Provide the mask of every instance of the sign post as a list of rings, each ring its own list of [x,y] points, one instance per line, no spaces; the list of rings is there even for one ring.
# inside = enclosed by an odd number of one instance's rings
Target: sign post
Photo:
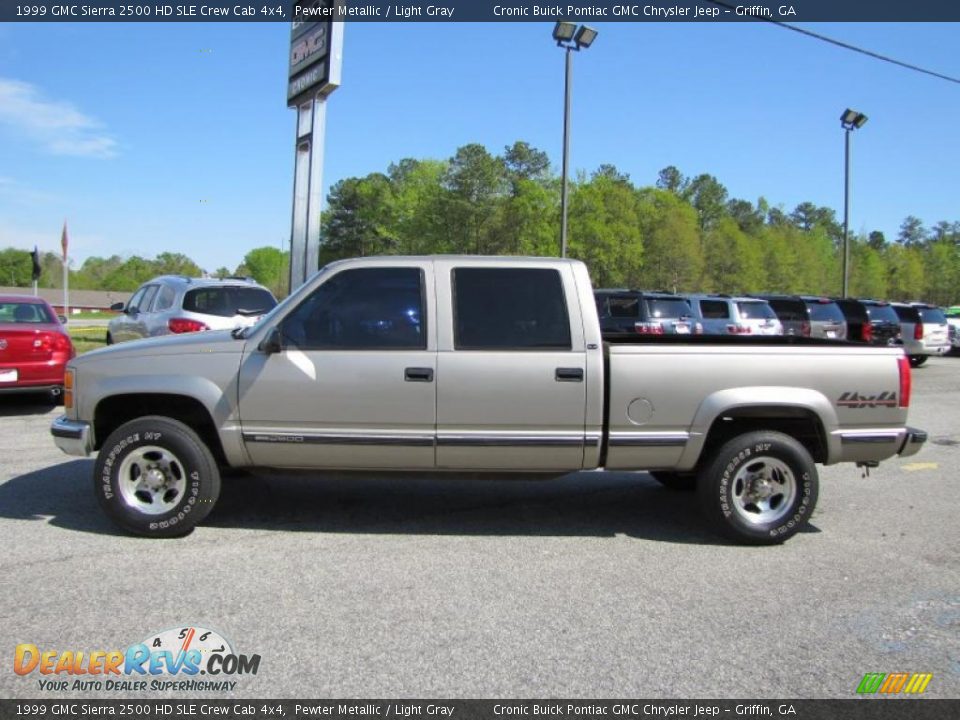
[[[289,286],[291,293],[319,268],[320,220],[322,201],[322,174],[327,96],[340,85],[343,35],[343,22],[337,21],[346,0],[298,0],[294,7],[294,18],[322,18],[318,20],[294,20],[291,27],[290,63],[287,96],[288,107],[296,108],[297,113]]]

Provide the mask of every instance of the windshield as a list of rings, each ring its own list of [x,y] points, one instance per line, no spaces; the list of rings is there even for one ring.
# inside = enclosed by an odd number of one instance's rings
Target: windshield
[[[57,322],[45,305],[33,302],[29,303],[3,302],[0,305],[0,323],[31,324],[51,324]]]
[[[647,298],[646,303],[647,309],[650,317],[655,319],[668,318],[676,318],[691,316],[691,309],[689,305],[685,300],[678,298]]]
[[[938,308],[918,308],[921,317],[924,323],[939,324],[946,323],[946,317],[943,312],[943,311]]]
[[[776,319],[776,315],[767,302],[753,301],[743,302],[737,302],[737,307],[742,319]]]
[[[840,308],[833,302],[808,301],[807,304],[811,321],[828,322],[842,323],[846,320]]]

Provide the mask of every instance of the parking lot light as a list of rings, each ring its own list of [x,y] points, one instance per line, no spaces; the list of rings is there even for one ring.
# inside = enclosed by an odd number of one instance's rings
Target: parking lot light
[[[844,224],[842,270],[842,297],[848,297],[849,281],[849,193],[850,171],[850,134],[854,129],[858,129],[864,125],[868,119],[866,115],[857,111],[847,108],[841,116],[841,125],[845,131],[844,212]]]

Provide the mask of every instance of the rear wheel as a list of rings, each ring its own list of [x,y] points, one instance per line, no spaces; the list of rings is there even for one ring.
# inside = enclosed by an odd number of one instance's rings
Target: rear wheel
[[[667,471],[652,471],[648,473],[665,487],[673,491],[684,492],[693,492],[696,488],[696,475],[692,473],[683,473]]]
[[[105,339],[106,345],[112,345],[114,342],[112,336],[110,332],[106,332],[106,337]]]
[[[718,532],[731,539],[744,544],[765,545],[781,543],[790,538],[806,525],[816,505],[818,494],[818,476],[815,464],[806,449],[792,437],[779,432],[762,431],[746,433],[733,438],[718,449],[703,466],[698,476],[697,487],[701,508],[707,520]]]
[[[928,356],[922,355],[910,355],[909,358],[910,365],[915,368],[921,366],[927,362]]]
[[[127,531],[140,535],[161,538],[187,535],[209,513],[219,496],[220,476],[217,465],[209,449],[191,428],[174,419],[158,416],[148,416],[125,423],[107,438],[97,457],[94,474],[94,489],[101,506],[112,521]]]

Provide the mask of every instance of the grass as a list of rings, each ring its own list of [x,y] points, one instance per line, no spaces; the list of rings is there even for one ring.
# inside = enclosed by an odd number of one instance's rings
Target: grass
[[[118,313],[111,311],[102,311],[98,312],[90,311],[85,311],[78,313],[71,313],[68,317],[68,319],[92,320],[101,319],[108,320],[118,315]]]
[[[71,338],[77,353],[80,354],[106,346],[106,328],[100,327],[68,327],[68,332]]]

